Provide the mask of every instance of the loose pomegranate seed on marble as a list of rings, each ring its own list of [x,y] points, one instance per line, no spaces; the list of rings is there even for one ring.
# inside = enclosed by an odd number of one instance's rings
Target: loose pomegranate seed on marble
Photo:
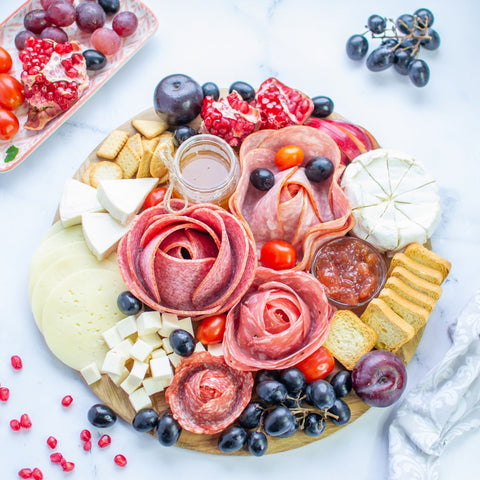
[[[84,442],[83,447],[84,451],[90,451],[92,447],[92,444],[90,440]]]
[[[51,436],[49,436],[46,442],[48,446],[52,449],[55,449],[57,445],[57,439],[55,437]]]
[[[32,470],[29,468],[23,468],[18,472],[18,476],[23,479],[27,479],[32,478]]]
[[[100,448],[104,448],[109,445],[111,444],[111,438],[109,435],[105,434],[106,435],[102,435],[100,439],[98,441],[98,445]]]
[[[66,462],[62,462],[61,464],[63,471],[69,472],[73,470],[75,468],[75,464],[73,462],[65,461]]]
[[[12,367],[16,370],[21,370],[23,366],[23,363],[21,358],[17,355],[13,355],[11,358],[11,363]]]
[[[42,471],[38,468],[34,468],[32,472],[32,478],[35,480],[41,480],[43,479],[43,475]]]
[[[125,456],[121,454],[119,454],[114,457],[114,461],[117,465],[121,467],[125,467],[127,463],[127,460]]]
[[[81,431],[80,436],[81,440],[85,442],[90,440],[91,438],[91,432],[87,429],[85,429]]]
[[[0,401],[5,402],[7,402],[8,401],[10,392],[8,388],[6,387],[1,387],[0,390]]]
[[[64,461],[63,455],[61,453],[57,452],[50,455],[50,459],[52,463],[62,463],[62,461]]]
[[[10,422],[10,426],[13,431],[19,431],[21,429],[21,425],[19,421],[15,419],[12,419]]]
[[[72,404],[73,400],[72,396],[71,395],[67,395],[65,396],[64,396],[61,402],[64,407],[68,407]]]
[[[28,415],[29,414],[22,414],[20,419],[20,423],[22,427],[26,429],[30,429],[32,427],[32,423]]]

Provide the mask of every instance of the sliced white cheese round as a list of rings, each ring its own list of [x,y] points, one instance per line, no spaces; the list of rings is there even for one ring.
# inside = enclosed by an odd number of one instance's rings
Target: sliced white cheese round
[[[50,292],[69,275],[84,269],[98,268],[102,268],[113,271],[118,271],[118,265],[114,262],[107,260],[100,262],[91,254],[80,253],[62,257],[51,264],[41,273],[33,287],[31,298],[31,308],[36,323],[41,332],[42,328],[42,313],[45,302]]]
[[[432,234],[440,219],[440,201],[437,184],[422,164],[407,154],[389,149],[376,149],[358,156],[345,170],[341,185],[349,199],[356,223],[352,231],[357,236],[368,241],[382,252],[395,252],[414,242],[425,243]]]
[[[98,268],[96,269],[87,269],[71,274],[62,281],[52,290],[45,302],[42,314],[42,327],[44,336],[48,346],[57,358],[70,367],[79,370],[94,362],[100,369],[108,349],[102,337],[102,332],[114,326],[118,320],[124,317],[117,307],[117,297],[126,287],[119,273]]]

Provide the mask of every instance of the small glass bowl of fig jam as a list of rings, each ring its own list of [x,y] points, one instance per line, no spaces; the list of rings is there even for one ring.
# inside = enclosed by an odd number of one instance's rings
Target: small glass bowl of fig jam
[[[350,309],[359,314],[372,299],[378,295],[385,283],[387,269],[385,261],[381,254],[369,243],[356,237],[346,236],[329,241],[320,247],[316,254],[312,263],[311,273],[317,278],[324,287],[330,303],[339,309]]]

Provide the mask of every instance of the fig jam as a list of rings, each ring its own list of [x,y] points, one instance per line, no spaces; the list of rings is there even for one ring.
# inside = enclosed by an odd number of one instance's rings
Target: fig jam
[[[321,247],[317,253],[312,266],[312,272],[325,288],[327,296],[338,307],[356,307],[367,302],[377,295],[384,283],[386,274],[385,262],[379,253],[365,241],[352,237],[343,237],[329,242]]]

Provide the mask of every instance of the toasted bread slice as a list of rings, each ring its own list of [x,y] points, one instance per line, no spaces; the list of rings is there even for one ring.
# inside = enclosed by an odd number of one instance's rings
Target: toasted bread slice
[[[447,260],[423,246],[419,243],[415,242],[408,245],[404,252],[406,256],[416,261],[436,270],[440,271],[443,277],[443,281],[447,277],[451,268],[451,263]]]
[[[407,300],[425,309],[430,313],[432,312],[436,304],[436,300],[430,296],[415,289],[410,286],[399,278],[395,276],[390,276],[387,280],[384,287],[388,288],[400,295]]]
[[[353,369],[360,358],[374,347],[377,340],[377,335],[375,331],[365,323],[361,321],[359,317],[349,310],[338,310],[334,315],[330,329],[329,335],[324,345],[341,364],[349,370]]]
[[[369,304],[361,316],[361,320],[372,328],[377,334],[376,348],[393,352],[394,353],[413,338],[415,334],[415,329],[404,320],[397,314],[381,299],[375,298]]]
[[[397,278],[409,286],[417,291],[426,295],[432,298],[433,300],[438,301],[442,293],[442,289],[440,286],[427,281],[415,275],[402,266],[396,266],[390,273],[390,278]]]
[[[407,256],[403,253],[398,253],[393,256],[388,274],[389,276],[394,267],[401,266],[405,268],[415,275],[434,284],[439,285],[443,282],[443,276],[441,272],[422,263],[420,263]]]
[[[378,298],[382,299],[388,306],[404,320],[414,328],[416,333],[421,328],[425,326],[430,314],[429,311],[406,299],[390,288],[383,288],[380,293]]]

